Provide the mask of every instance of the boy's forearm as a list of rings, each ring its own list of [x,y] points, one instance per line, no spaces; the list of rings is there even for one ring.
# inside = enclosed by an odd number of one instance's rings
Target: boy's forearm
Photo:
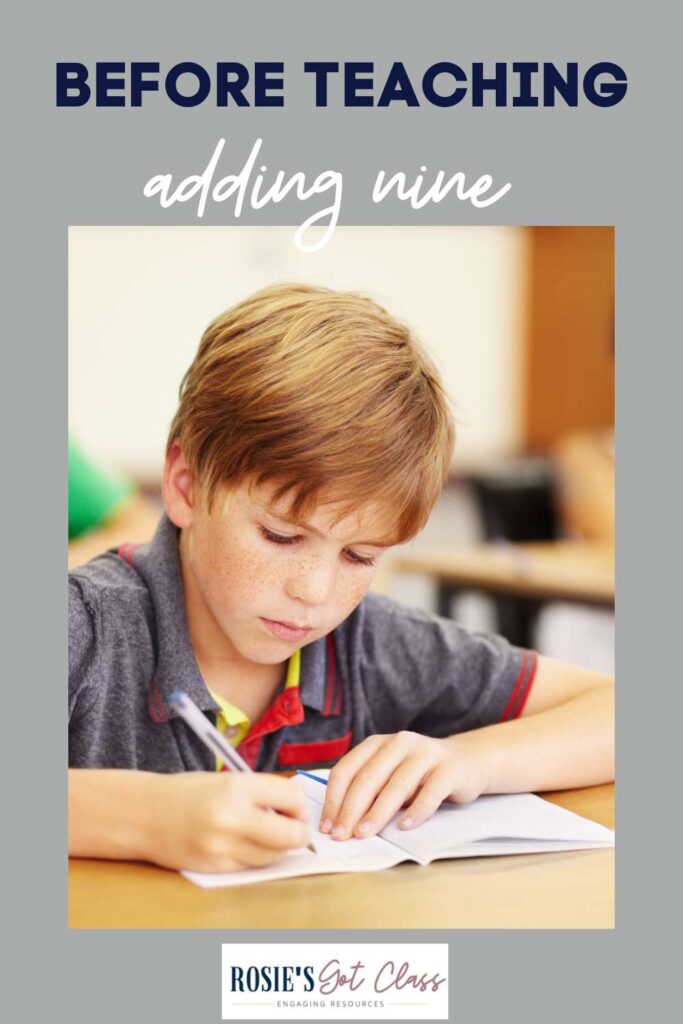
[[[77,857],[94,857],[110,859],[150,859],[150,827],[153,808],[162,797],[161,790],[165,777],[149,772],[100,769],[70,769],[68,780],[68,819],[69,855]]]
[[[556,707],[512,721],[487,727],[453,737],[454,744],[463,745],[482,761],[487,781],[484,792],[493,793],[539,791],[594,785],[610,781],[614,778],[614,691],[611,685],[590,690]]]

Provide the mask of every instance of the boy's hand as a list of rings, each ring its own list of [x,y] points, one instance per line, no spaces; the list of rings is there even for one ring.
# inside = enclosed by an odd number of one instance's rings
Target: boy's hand
[[[406,803],[408,808],[398,822],[400,827],[408,829],[420,824],[430,817],[445,799],[465,803],[476,799],[486,788],[485,770],[480,758],[476,757],[461,737],[434,739],[406,731],[396,734],[371,736],[342,758],[330,773],[321,820],[320,830],[331,834],[334,839],[362,838],[378,833]]]
[[[267,774],[189,772],[184,774],[161,776],[162,789],[150,823],[148,859],[167,867],[201,871],[220,872],[272,864],[283,857],[286,851],[307,845],[309,838],[307,806],[303,790],[297,781]]]

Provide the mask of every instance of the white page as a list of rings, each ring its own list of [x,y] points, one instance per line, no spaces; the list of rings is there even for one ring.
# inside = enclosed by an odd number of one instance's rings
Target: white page
[[[330,773],[330,769],[317,769],[316,771],[308,774],[299,774],[295,776],[299,781],[309,799],[322,806],[325,798],[326,786],[321,783],[316,781],[313,777],[327,780]]]
[[[446,859],[451,858],[460,860],[468,858],[492,856],[504,856],[525,854],[568,852],[611,848],[613,843],[594,841],[589,842],[539,840],[525,839],[511,840],[496,839],[494,840],[482,840],[457,847],[457,850],[442,853],[441,858]],[[433,857],[423,863],[430,863],[438,858]]]
[[[415,830],[404,830],[397,827],[398,815],[379,833],[381,837],[411,854],[420,861],[431,859],[437,854],[467,844],[480,841],[527,839],[537,841],[614,844],[614,833],[607,828],[532,794],[486,795],[469,804],[456,804],[444,802],[435,814]],[[325,786],[305,776],[299,776],[309,799],[324,803]],[[311,773],[321,778],[329,777],[329,768]]]
[[[304,776],[298,776],[308,798],[311,835],[317,853],[304,849],[290,852],[277,865],[222,874],[182,872],[188,879],[203,887],[231,886],[310,874],[382,870],[409,858],[423,865],[440,856],[468,857],[577,850],[613,846],[615,834],[609,829],[530,794],[483,796],[471,804],[461,805],[444,803],[432,818],[414,830],[403,830],[397,827],[398,814],[377,837],[336,841],[318,831],[325,794],[324,785]],[[326,779],[330,770],[318,770],[313,774]]]
[[[480,842],[482,855],[496,853],[496,839],[508,853],[510,840],[522,841],[530,839],[529,850],[539,849],[537,842],[555,843],[566,849],[568,844],[612,845],[614,841],[613,831],[531,794],[505,795],[483,796],[472,803],[463,805],[444,803],[434,816],[414,830],[399,830],[395,817],[380,834],[423,862],[448,853],[454,854],[463,847]]]
[[[393,866],[408,857],[380,838],[353,839],[343,842],[333,840],[319,832],[319,827],[322,803],[309,798],[309,816],[312,840],[317,853],[304,849],[290,852],[279,862],[271,867],[248,869],[223,874],[183,871],[183,875],[196,884],[206,888],[239,885],[301,875],[342,872],[373,871]],[[317,783],[311,784],[320,787],[324,798],[324,788]]]

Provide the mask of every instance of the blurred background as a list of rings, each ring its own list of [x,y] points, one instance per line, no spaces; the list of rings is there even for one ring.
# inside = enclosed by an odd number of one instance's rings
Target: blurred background
[[[377,578],[376,588],[403,602],[454,616],[471,628],[493,629],[546,654],[606,671],[614,669],[614,235],[612,227],[340,227],[324,250],[308,255],[295,249],[290,228],[146,227],[72,227],[69,232],[69,564],[78,564],[105,547],[150,536],[160,509],[158,493],[166,434],[176,406],[179,383],[195,352],[203,329],[216,314],[260,287],[280,281],[302,281],[365,292],[414,329],[439,366],[453,403],[459,436],[449,483],[423,534],[393,552]]]

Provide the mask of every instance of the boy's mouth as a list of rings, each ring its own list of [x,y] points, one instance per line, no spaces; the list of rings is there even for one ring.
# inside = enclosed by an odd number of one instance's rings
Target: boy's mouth
[[[293,623],[279,621],[261,617],[260,620],[269,633],[279,639],[291,641],[299,641],[304,639],[313,632],[313,627],[297,625]]]

